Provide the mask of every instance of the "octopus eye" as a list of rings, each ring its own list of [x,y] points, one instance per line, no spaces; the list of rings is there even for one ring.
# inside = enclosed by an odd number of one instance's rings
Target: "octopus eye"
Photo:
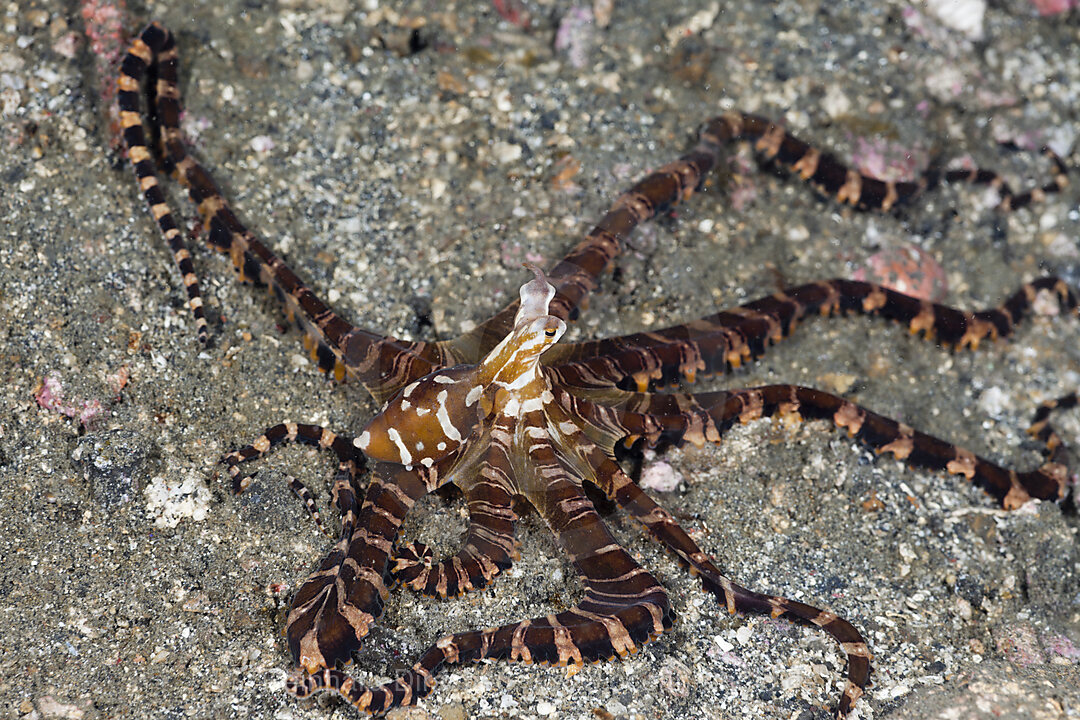
[[[557,330],[555,329],[546,329],[544,334],[548,337],[554,337],[556,334]]]

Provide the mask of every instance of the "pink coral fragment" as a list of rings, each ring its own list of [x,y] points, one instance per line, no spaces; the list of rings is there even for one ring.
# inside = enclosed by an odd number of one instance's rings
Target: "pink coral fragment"
[[[1037,640],[1034,629],[1030,624],[1020,623],[1001,629],[996,635],[996,642],[997,650],[1011,662],[1020,666],[1026,667],[1045,663],[1045,658]]]
[[[1058,14],[1065,12],[1074,7],[1080,6],[1080,0],[1031,0],[1031,2],[1041,16],[1046,16]]]
[[[870,256],[865,262],[865,267],[855,271],[851,277],[856,280],[876,283],[897,291],[921,299],[939,303],[946,295],[948,290],[947,276],[943,268],[930,254],[915,246],[906,244],[895,247],[886,248]]]
[[[64,403],[64,391],[59,378],[56,374],[51,374],[42,379],[34,395],[36,401],[40,407],[56,412],[67,417],[76,418],[82,426],[87,427],[103,410],[101,403],[95,399],[78,401],[72,404]]]
[[[852,162],[860,171],[874,178],[886,181],[909,181],[918,178],[929,162],[929,154],[924,150],[917,147],[913,148],[878,137],[869,138],[857,137],[855,141],[855,148],[852,155]]]
[[[496,11],[502,18],[515,25],[523,29],[528,29],[531,22],[531,17],[524,4],[521,0],[493,0],[493,6]]]
[[[1053,634],[1044,634],[1041,638],[1042,647],[1053,662],[1055,658],[1060,658],[1068,663],[1075,664],[1080,664],[1080,649],[1067,637],[1063,635]]]
[[[40,407],[51,410],[59,410],[63,396],[63,391],[58,377],[54,375],[49,375],[41,381],[35,394],[35,399]]]
[[[80,12],[85,24],[85,32],[94,61],[95,71],[100,83],[101,104],[108,116],[111,144],[119,149],[119,120],[114,100],[116,91],[115,70],[126,49],[126,36],[124,28],[127,13],[124,0],[83,0],[80,5]]]
[[[568,11],[562,18],[557,29],[554,44],[556,51],[564,53],[574,68],[582,68],[587,64],[589,52],[595,39],[595,24],[592,9],[576,6]]]

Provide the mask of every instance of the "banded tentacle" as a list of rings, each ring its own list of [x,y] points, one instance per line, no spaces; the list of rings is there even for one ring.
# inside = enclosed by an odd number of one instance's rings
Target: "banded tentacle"
[[[454,597],[466,592],[482,589],[491,583],[498,574],[510,568],[517,553],[514,531],[517,516],[512,508],[513,494],[513,468],[509,449],[502,440],[506,430],[496,427],[491,443],[474,476],[454,480],[464,490],[469,517],[469,526],[463,546],[456,554],[433,564],[430,550],[421,543],[409,544],[395,553],[392,573],[397,581],[428,596]]]
[[[647,531],[701,578],[703,589],[712,594],[732,614],[737,612],[767,614],[774,618],[784,617],[821,628],[837,642],[846,657],[847,667],[846,683],[835,711],[836,718],[844,718],[864,692],[870,675],[870,652],[865,640],[851,623],[831,612],[783,597],[755,592],[740,586],[724,575],[715,565],[711,557],[700,549],[669,512],[658,504],[624,473],[613,459],[594,446],[591,453],[595,471],[595,482],[604,493],[643,525]]]
[[[365,465],[365,457],[352,444],[350,440],[318,425],[295,423],[287,421],[270,427],[250,444],[222,456],[221,461],[227,468],[233,492],[238,495],[248,489],[253,481],[254,475],[242,475],[240,465],[264,456],[274,447],[287,442],[298,442],[333,451],[338,459],[337,473],[354,478]],[[294,477],[288,476],[287,480],[289,487],[305,505],[308,512],[321,532],[327,531],[310,490]]]
[[[700,447],[706,442],[718,443],[730,425],[718,426],[711,413],[731,396],[728,390],[694,394],[680,393],[637,393],[611,388],[588,390],[555,386],[553,396],[560,412],[567,414],[581,428],[588,439],[611,455],[619,443],[628,448],[642,441],[649,448],[679,447],[688,442]]]
[[[141,186],[185,280],[201,340],[207,336],[197,281],[179,231],[157,181],[156,170],[146,144],[138,92],[148,74],[158,80],[145,91],[154,112],[150,120],[160,136],[162,149],[161,166],[186,187],[208,233],[207,244],[229,255],[241,281],[251,281],[266,285],[282,304],[290,321],[295,321],[305,333],[305,344],[320,368],[342,381],[347,374],[362,382],[378,400],[385,400],[401,387],[439,367],[454,364],[459,359],[452,350],[436,343],[411,342],[385,336],[352,325],[332,310],[302,282],[292,269],[241,223],[208,173],[187,151],[179,126],[181,100],[178,82],[178,60],[174,37],[167,29],[152,22],[133,43],[121,66],[118,97],[125,142]]]
[[[821,151],[788,133],[783,126],[757,115],[734,112],[714,118],[707,122],[704,132],[713,135],[718,142],[749,141],[760,158],[786,173],[796,174],[822,194],[842,204],[847,203],[859,209],[887,211],[914,198],[940,181],[970,183],[994,187],[1000,196],[999,207],[1003,210],[1017,209],[1043,200],[1047,194],[1059,192],[1068,186],[1067,168],[1059,157],[1046,146],[1040,150],[1052,162],[1051,180],[1042,186],[1016,193],[998,172],[978,168],[971,170],[945,170],[934,164],[919,178],[909,181],[886,181],[867,175],[847,166],[831,153]]]
[[[1024,284],[999,307],[970,312],[912,297],[880,285],[853,280],[837,279],[798,286],[683,325],[591,341],[557,346],[544,358],[557,382],[576,387],[630,386],[641,391],[680,381],[693,382],[699,377],[726,372],[765,354],[768,348],[789,336],[802,320],[815,315],[828,316],[855,313],[880,317],[906,324],[911,333],[933,339],[944,347],[976,349],[982,341],[1008,337],[1030,312],[1039,292],[1049,292],[1065,312],[1077,313],[1078,295],[1061,280],[1051,276]]]
[[[1080,405],[1080,392],[1073,392],[1061,397],[1045,402],[1037,409],[1031,425],[1027,432],[1038,440],[1043,443],[1047,462],[1064,463],[1068,453],[1068,448],[1050,422],[1050,417],[1052,413],[1058,410],[1072,409]]]
[[[536,474],[531,479],[517,478],[521,491],[534,504],[574,563],[585,588],[585,598],[570,610],[486,630],[472,630],[443,637],[424,653],[411,669],[391,682],[374,688],[363,687],[341,670],[331,669],[293,678],[289,688],[301,698],[323,690],[335,690],[360,711],[377,714],[399,706],[412,704],[432,689],[435,675],[446,665],[490,659],[561,665],[575,665],[630,654],[672,626],[673,615],[664,588],[615,541],[583,492],[580,480],[559,460],[549,438],[537,430],[543,426],[525,422],[532,430],[529,454],[534,463],[530,470]]]
[[[715,168],[725,148],[735,142],[750,141],[761,159],[810,183],[816,190],[842,204],[847,203],[861,210],[887,211],[920,195],[925,190],[940,180],[992,186],[999,192],[1001,210],[1017,209],[1044,200],[1047,194],[1059,192],[1068,186],[1068,170],[1063,161],[1046,146],[1040,149],[1053,165],[1050,181],[1041,186],[1016,194],[1000,174],[986,169],[946,170],[934,166],[915,181],[885,181],[849,168],[833,154],[819,150],[788,133],[782,126],[754,114],[734,112],[712,118],[701,127],[695,148],[675,161],[655,170],[619,196],[599,222],[548,274],[557,291],[550,312],[566,321],[575,319],[581,302],[597,287],[600,276],[622,251],[627,238],[636,226],[672,209],[702,187],[708,173]],[[467,357],[480,357],[509,331],[518,304],[514,301],[486,322],[450,343]]]
[[[621,432],[626,438],[649,437],[650,428],[654,437],[678,445],[686,439],[698,443],[702,438],[715,442],[736,422],[744,423],[772,416],[829,420],[878,453],[887,452],[912,467],[940,470],[963,476],[995,498],[1007,509],[1015,509],[1029,499],[1060,500],[1066,496],[1067,469],[1062,465],[1049,460],[1034,470],[1018,471],[1003,467],[970,451],[873,412],[841,397],[815,389],[793,385],[780,384],[710,393],[666,395],[626,393],[618,408],[578,399],[570,406],[596,428],[602,428],[610,436]],[[667,414],[673,404],[680,408],[678,414]],[[680,438],[680,426],[688,429]]]
[[[318,673],[349,661],[376,620],[381,616],[388,593],[390,554],[404,517],[419,498],[436,488],[440,481],[440,466],[412,471],[385,463],[376,463],[362,505],[357,504],[358,488],[353,484],[351,492],[339,494],[337,500],[342,513],[342,531],[338,541],[316,571],[309,576],[292,599],[286,622],[286,634],[297,676]]]
[[[981,168],[949,170],[941,173],[943,179],[947,182],[986,185],[996,189],[998,196],[998,209],[1005,211],[1019,209],[1044,202],[1047,195],[1061,192],[1069,186],[1068,168],[1060,156],[1047,146],[1041,146],[1040,153],[1051,162],[1051,180],[1040,186],[1033,187],[1020,193],[1015,193],[1003,176],[993,171]],[[1013,150],[1021,150],[1015,143],[1007,142],[1000,146]]]
[[[607,212],[585,237],[558,262],[546,276],[557,292],[549,308],[550,314],[568,322],[576,318],[580,304],[598,284],[600,276],[623,250],[625,242],[636,226],[669,211],[689,198],[703,186],[706,177],[717,165],[722,148],[709,136],[703,133],[693,149],[678,159],[651,172],[618,197]],[[452,341],[452,345],[467,353],[477,353],[478,358],[500,341],[510,330],[519,303],[515,301],[470,332]]]
[[[155,23],[148,26],[132,44],[122,63],[117,82],[118,88],[117,99],[123,139],[131,163],[149,209],[169,247],[186,289],[189,307],[195,320],[198,341],[204,344],[208,342],[208,324],[206,320],[197,276],[181,232],[159,184],[154,160],[145,136],[140,108],[139,94],[149,70],[153,68],[176,68],[177,52],[172,34]],[[161,97],[171,95],[176,86],[175,82],[161,87],[147,89],[147,94]]]
[[[663,433],[681,425],[685,433],[698,432],[716,442],[720,436],[704,408],[711,405],[704,396],[701,404],[690,396],[656,395],[649,397],[652,413],[615,413],[576,398],[562,391],[547,409],[550,424],[559,430],[559,447],[574,449],[571,455],[590,481],[644,526],[649,533],[701,577],[703,586],[730,612],[769,613],[774,619],[783,616],[822,628],[839,644],[847,659],[847,682],[837,706],[837,717],[842,718],[848,714],[868,683],[870,654],[865,641],[853,625],[832,613],[781,597],[753,592],[738,585],[724,575],[667,511],[657,503],[629,478],[614,459],[611,445],[620,433],[618,425],[638,424],[635,431]],[[708,397],[721,401],[728,393],[714,393]],[[663,415],[655,414],[661,405],[669,411]],[[597,430],[601,439],[596,443]]]

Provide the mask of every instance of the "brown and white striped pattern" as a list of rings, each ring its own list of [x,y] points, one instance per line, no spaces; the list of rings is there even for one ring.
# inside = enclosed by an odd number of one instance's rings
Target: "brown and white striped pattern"
[[[1063,396],[1043,403],[1038,409],[1027,432],[1044,444],[1047,462],[1052,463],[1064,464],[1069,457],[1069,449],[1050,423],[1050,415],[1057,410],[1065,410],[1074,408],[1080,405],[1080,393],[1073,392]]]
[[[1046,146],[1040,150],[1052,163],[1051,180],[1042,186],[1019,193],[1014,192],[1004,178],[994,171],[982,169],[946,171],[934,163],[919,179],[911,181],[883,181],[847,167],[833,154],[821,151],[792,136],[781,126],[763,117],[744,113],[730,113],[708,121],[702,131],[703,136],[709,136],[717,143],[726,143],[736,140],[750,141],[762,160],[785,172],[798,175],[822,194],[861,209],[888,211],[900,204],[910,201],[940,181],[987,185],[996,189],[1000,198],[999,207],[1003,210],[1018,209],[1044,200],[1047,194],[1059,192],[1068,186],[1067,169],[1061,159]],[[1015,145],[1005,143],[1005,147],[1016,150]]]
[[[828,420],[877,453],[888,453],[911,466],[960,474],[995,498],[1007,509],[1015,509],[1031,498],[1058,500],[1065,498],[1067,472],[1051,453],[1060,443],[1037,433],[1049,410],[1036,415],[1036,433],[1048,446],[1048,461],[1039,468],[1024,472],[1007,469],[975,454],[831,394],[811,388],[782,384],[736,390],[693,394],[623,393],[621,399],[609,391],[607,403],[591,402],[561,391],[557,396],[561,405],[585,420],[613,445],[616,439],[644,440],[648,445],[680,445],[688,441],[698,445],[705,441],[718,442],[730,426],[772,416]],[[1062,407],[1067,407],[1072,395],[1062,399]]]
[[[649,392],[670,384],[688,382],[756,360],[810,316],[860,313],[890,318],[948,348],[977,348],[983,340],[1008,337],[1042,292],[1075,313],[1077,294],[1053,276],[1025,284],[998,308],[970,313],[909,297],[879,285],[838,279],[802,285],[680,326],[573,344],[555,345],[635,227],[693,196],[733,141],[749,140],[763,160],[804,179],[832,199],[863,209],[890,210],[942,179],[997,186],[1005,209],[1022,207],[1066,186],[1065,167],[1055,155],[1052,183],[1016,195],[995,173],[930,170],[919,181],[888,183],[862,175],[757,115],[729,114],[706,122],[692,151],[651,173],[620,196],[591,232],[546,276],[537,268],[518,301],[462,337],[440,343],[406,342],[355,327],[334,313],[281,260],[239,222],[205,170],[187,153],[179,129],[180,103],[175,42],[167,30],[152,23],[134,43],[120,70],[119,99],[125,142],[141,189],[181,271],[201,341],[208,330],[191,261],[157,181],[158,165],[185,185],[203,220],[211,246],[229,255],[241,279],[266,284],[305,332],[305,343],[320,367],[340,379],[353,375],[385,406],[354,439],[317,426],[285,422],[268,429],[253,443],[224,457],[236,493],[251,484],[239,467],[284,442],[299,441],[334,451],[338,461],[332,499],[342,518],[337,542],[292,599],[285,630],[295,669],[287,687],[301,698],[322,690],[335,690],[361,711],[376,713],[412,703],[430,691],[442,666],[491,659],[575,666],[632,653],[670,628],[675,616],[665,589],[615,541],[581,488],[594,483],[702,579],[703,587],[731,612],[767,613],[822,628],[838,643],[847,660],[847,680],[835,712],[842,719],[862,694],[870,671],[868,647],[856,627],[829,611],[741,587],[723,574],[673,518],[626,475],[614,458],[618,447],[718,443],[731,425],[774,416],[827,419],[870,448],[914,466],[962,475],[1011,509],[1031,498],[1058,500],[1068,492],[1065,444],[1049,423],[1052,411],[1077,407],[1077,393],[1044,403],[1029,431],[1046,445],[1046,463],[1033,471],[1017,472],[828,393],[790,384],[690,394]],[[516,559],[514,499],[532,503],[571,559],[585,588],[585,600],[565,612],[446,636],[434,644],[400,677],[377,688],[363,687],[343,671],[380,615],[394,582],[433,596],[448,597],[485,588]],[[449,480],[462,487],[469,512],[469,529],[460,551],[437,562],[422,544],[397,545],[402,521],[418,499]],[[139,101],[144,92],[152,108],[149,120],[162,143],[156,160],[145,139]],[[322,528],[311,493],[292,478],[289,483]],[[373,480],[362,489],[358,475],[369,464]]]
[[[179,130],[180,106],[177,51],[172,33],[153,22],[136,39],[122,62],[118,83],[118,101],[124,140],[138,180],[153,215],[170,246],[188,292],[200,340],[206,342],[207,328],[195,273],[176,222],[159,186],[155,161],[145,139],[139,96],[148,73],[158,81],[144,90],[154,112],[150,119],[161,140],[160,166],[186,187],[208,233],[207,243],[230,256],[239,279],[266,285],[282,304],[290,321],[295,321],[305,333],[305,344],[319,367],[341,381],[347,374],[362,382],[377,399],[384,400],[405,385],[439,367],[455,363],[459,358],[438,343],[411,343],[357,328],[340,317],[299,280],[298,276],[240,222],[206,170],[188,154]]]
[[[251,475],[241,475],[240,464],[263,456],[276,446],[286,442],[298,442],[332,450],[338,458],[338,473],[354,479],[365,464],[365,457],[355,450],[348,440],[318,425],[284,422],[269,428],[249,445],[222,457],[221,462],[226,465],[231,481],[233,492],[238,494],[249,488],[253,479]],[[313,496],[301,482],[290,476],[288,480],[289,487],[305,505],[306,509],[320,531],[327,533]]]
[[[599,277],[624,250],[626,240],[636,226],[671,210],[701,189],[708,174],[719,165],[723,153],[733,142],[749,141],[763,161],[781,171],[798,175],[823,195],[861,210],[888,211],[911,200],[941,180],[993,186],[999,192],[1001,210],[1018,209],[1044,200],[1047,194],[1059,192],[1068,186],[1067,168],[1058,156],[1045,146],[1042,151],[1052,164],[1051,180],[1041,187],[1016,194],[997,172],[981,169],[948,172],[934,165],[919,179],[911,182],[883,181],[846,167],[836,156],[816,149],[786,132],[781,126],[757,115],[734,112],[713,118],[702,125],[695,148],[675,161],[655,170],[619,196],[595,227],[549,273],[557,292],[551,313],[565,320],[575,319],[582,300],[598,285]],[[459,349],[479,347],[481,353],[506,334],[516,306],[512,304],[450,345]]]
[[[389,559],[403,519],[415,501],[438,486],[440,467],[408,472],[400,467],[377,463],[373,469],[373,478],[364,495],[363,504],[357,505],[357,488],[353,486],[351,493],[337,493],[337,500],[342,516],[342,531],[339,540],[317,569],[304,583],[293,598],[287,620],[286,633],[295,664],[308,673],[351,661],[352,653],[359,649],[362,639],[382,612],[388,593]]]
[[[430,596],[451,597],[486,587],[496,575],[509,568],[517,554],[514,530],[517,517],[512,508],[514,488],[512,462],[508,445],[509,429],[496,425],[491,432],[491,442],[482,461],[476,471],[454,482],[464,490],[469,516],[469,526],[463,547],[454,555],[432,564],[429,550],[422,544],[411,544],[398,550],[394,557],[395,566],[392,571],[396,580],[409,587]]]
[[[644,390],[680,382],[690,382],[734,369],[765,354],[770,347],[789,335],[807,317],[858,314],[878,316],[905,324],[912,334],[920,334],[947,348],[977,349],[982,342],[1009,336],[1030,312],[1038,292],[1049,292],[1064,312],[1077,313],[1078,295],[1057,277],[1045,277],[1023,285],[998,308],[968,312],[908,296],[883,286],[854,280],[836,279],[803,285],[683,325],[634,334],[558,346],[544,359],[562,384],[578,387],[606,387],[613,381],[622,387]]]
[[[122,63],[118,80],[117,100],[124,142],[140,188],[152,214],[168,244],[187,291],[188,303],[195,319],[197,336],[200,342],[206,343],[208,338],[207,324],[197,278],[184,240],[157,180],[154,160],[145,138],[139,106],[139,94],[148,70],[156,67],[159,74],[176,77],[177,53],[172,35],[158,24],[150,24],[133,43]],[[171,85],[167,79],[158,82],[155,87],[147,87],[147,96],[152,100],[156,98],[158,107],[156,113],[160,116],[172,107],[175,81]]]

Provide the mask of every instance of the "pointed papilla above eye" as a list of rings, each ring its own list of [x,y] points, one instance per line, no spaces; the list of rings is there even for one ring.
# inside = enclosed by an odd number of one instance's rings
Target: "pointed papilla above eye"
[[[519,293],[521,304],[515,319],[515,326],[539,317],[548,315],[549,304],[555,293],[555,289],[547,280],[542,270],[537,266],[527,263],[523,265],[534,273],[535,278],[521,286]]]

